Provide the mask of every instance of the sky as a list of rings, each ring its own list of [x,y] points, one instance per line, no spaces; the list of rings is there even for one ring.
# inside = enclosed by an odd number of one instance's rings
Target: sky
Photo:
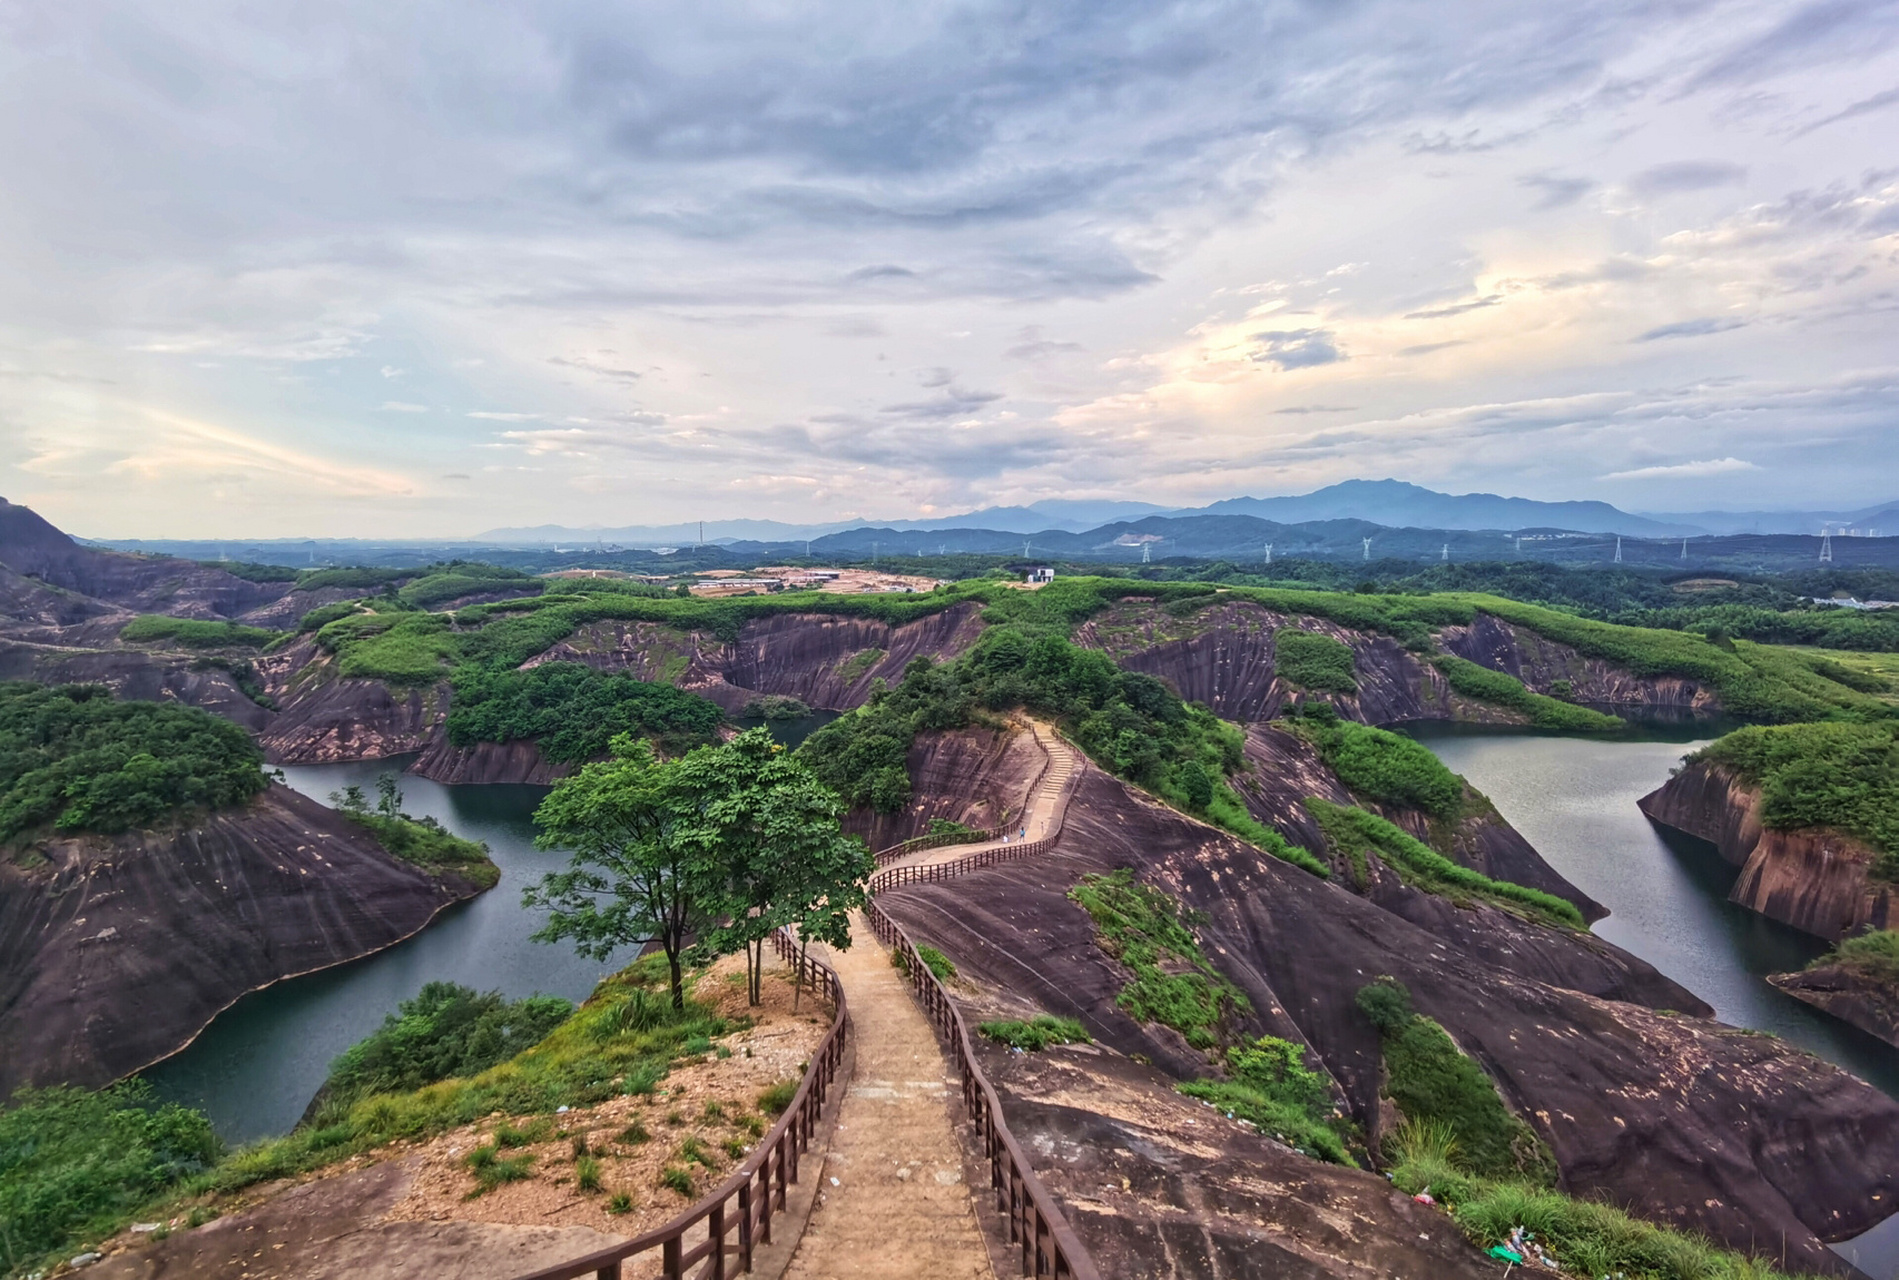
[[[747,516],[803,521],[921,517],[1061,496],[1190,504],[1390,476],[1449,491],[1607,500],[1632,511],[1843,508],[1899,498],[1899,0],[1770,4],[1721,0],[1169,2],[705,3],[12,0],[0,8],[0,493],[92,537],[458,537],[509,524],[621,525]]]

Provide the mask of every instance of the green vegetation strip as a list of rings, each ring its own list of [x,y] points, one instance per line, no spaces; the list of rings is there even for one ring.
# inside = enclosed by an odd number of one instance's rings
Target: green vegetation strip
[[[1354,694],[1358,689],[1354,666],[1354,651],[1347,645],[1329,637],[1293,628],[1282,628],[1274,634],[1274,661],[1276,674],[1287,681],[1312,691]]]
[[[1332,804],[1314,797],[1304,803],[1324,832],[1328,842],[1353,864],[1355,876],[1363,877],[1366,852],[1375,852],[1407,881],[1436,894],[1447,895],[1457,892],[1521,910],[1540,920],[1579,929],[1587,927],[1576,905],[1546,892],[1507,881],[1496,880],[1445,857],[1384,818],[1360,808]]]
[[[221,808],[244,803],[266,787],[261,754],[243,729],[201,710],[172,703],[115,701],[103,686],[52,686],[0,682],[0,843],[43,831],[112,833],[155,824],[182,812]]]
[[[1853,971],[1873,981],[1899,989],[1899,930],[1886,929],[1873,931],[1840,941],[1828,952],[1810,963],[1808,969],[1837,965]]]
[[[1302,1153],[1333,1163],[1356,1167],[1345,1140],[1352,1128],[1341,1110],[1335,1106],[1328,1078],[1306,1066],[1306,1049],[1273,1036],[1261,1036],[1250,1044],[1230,1047],[1225,1058],[1229,1079],[1203,1079],[1176,1085],[1179,1093],[1205,1101],[1231,1118],[1249,1122],[1262,1133],[1293,1146]]]
[[[605,673],[578,662],[549,662],[524,670],[495,670],[469,665],[456,672],[447,729],[451,743],[464,748],[478,741],[536,740],[548,761],[577,763],[604,755],[616,734],[656,737],[663,748],[674,754],[711,740],[725,716],[717,705],[706,699],[665,684],[647,683],[625,673]]]
[[[1455,1166],[1478,1177],[1522,1179],[1537,1186],[1554,1185],[1558,1171],[1552,1153],[1531,1128],[1507,1109],[1489,1077],[1457,1047],[1440,1024],[1413,1011],[1409,992],[1402,983],[1386,976],[1358,990],[1357,1003],[1379,1032],[1387,1075],[1386,1092],[1411,1123],[1439,1125],[1455,1137]]]
[[[1131,974],[1116,1003],[1137,1021],[1161,1023],[1180,1032],[1193,1046],[1207,1050],[1230,1040],[1233,1018],[1251,1008],[1249,1000],[1207,960],[1192,929],[1205,918],[1184,909],[1167,893],[1134,880],[1131,870],[1121,869],[1110,873],[1085,875],[1066,895],[1087,912],[1096,926],[1096,943]]]
[[[1465,782],[1418,741],[1382,729],[1339,718],[1329,706],[1311,706],[1284,725],[1313,744],[1325,763],[1355,795],[1365,800],[1419,809],[1437,819],[1455,820],[1463,813]]]
[[[231,647],[256,648],[281,638],[282,633],[271,629],[237,624],[228,621],[179,618],[157,615],[141,615],[125,625],[119,632],[121,640],[136,643],[170,641],[188,648],[220,648]]]
[[[487,846],[452,834],[432,816],[416,818],[401,811],[402,799],[394,773],[383,773],[378,781],[379,800],[373,809],[359,786],[351,785],[331,794],[330,801],[342,816],[367,829],[390,854],[433,874],[454,873],[485,889],[497,884],[501,873],[489,857]]]
[[[1091,1038],[1078,1020],[1042,1014],[1027,1020],[1005,1020],[984,1022],[978,1025],[979,1034],[1004,1046],[1031,1052],[1041,1051],[1053,1045],[1072,1043],[1092,1043]]]
[[[1830,723],[1746,728],[1725,736],[1689,759],[1725,767],[1761,791],[1760,821],[1770,829],[1830,828],[1864,839],[1878,852],[1872,874],[1884,880],[1899,881],[1899,727],[1889,722],[1870,724]]]
[[[1453,690],[1467,697],[1506,707],[1526,715],[1535,727],[1554,730],[1611,731],[1626,727],[1619,718],[1532,692],[1517,678],[1446,653],[1435,657],[1431,661],[1445,676]]]

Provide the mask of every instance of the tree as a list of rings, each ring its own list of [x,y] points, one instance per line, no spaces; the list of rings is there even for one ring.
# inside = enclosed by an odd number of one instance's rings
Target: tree
[[[682,803],[675,777],[679,762],[660,763],[648,742],[622,734],[612,739],[608,760],[590,763],[558,785],[536,810],[537,847],[571,849],[570,868],[550,874],[523,892],[524,905],[548,910],[548,923],[533,936],[544,943],[572,939],[581,955],[603,960],[622,947],[657,942],[667,956],[672,1001],[676,1010],[684,1007],[683,962],[690,938],[710,925],[723,899],[714,848],[696,835],[691,807]]]
[[[848,927],[836,923],[865,901],[864,885],[875,865],[860,840],[843,834],[838,823],[841,802],[811,771],[761,728],[742,733],[726,745],[693,751],[673,765],[680,798],[692,811],[679,837],[698,842],[720,881],[719,923],[706,931],[696,948],[708,957],[746,951],[749,1003],[760,1003],[765,947],[774,931],[792,924],[848,941]]]

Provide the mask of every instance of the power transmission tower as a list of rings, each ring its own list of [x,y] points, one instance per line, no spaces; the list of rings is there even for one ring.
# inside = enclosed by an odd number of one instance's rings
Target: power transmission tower
[[[1522,553],[1522,538],[1520,534],[1515,537],[1515,553],[1520,556]]]
[[[1369,562],[1369,550],[1372,540],[1370,537],[1362,538],[1363,548],[1363,560]]]
[[[1145,564],[1151,563],[1150,544],[1143,542],[1142,547],[1141,563]]]
[[[1688,558],[1688,539],[1684,536],[1682,543],[1680,554],[1680,558],[1684,563]]]
[[[1823,524],[1822,535],[1822,540],[1819,555],[1819,563],[1831,563],[1833,559],[1830,537],[1829,527]]]
[[[947,544],[939,544],[939,556],[943,556],[946,555],[947,549]]]
[[[1024,559],[1030,558],[1030,542],[1025,539],[1023,555]]]
[[[1265,546],[1265,565],[1270,566],[1272,562],[1273,544],[1269,542]]]
[[[874,566],[877,562],[878,554],[880,542],[873,540],[873,554],[871,562]]]
[[[1444,543],[1441,552],[1441,562],[1448,562],[1448,543]]]
[[[698,545],[703,548],[704,542],[704,520],[698,521]]]
[[[1613,563],[1619,564],[1623,563],[1622,540],[1618,534],[1616,541]]]

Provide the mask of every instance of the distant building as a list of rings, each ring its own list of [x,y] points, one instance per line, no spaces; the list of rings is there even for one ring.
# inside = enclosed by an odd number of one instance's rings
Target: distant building
[[[1044,584],[1051,583],[1055,577],[1055,571],[1050,567],[1043,566],[1032,568],[1028,571],[1026,581],[1031,584]]]

